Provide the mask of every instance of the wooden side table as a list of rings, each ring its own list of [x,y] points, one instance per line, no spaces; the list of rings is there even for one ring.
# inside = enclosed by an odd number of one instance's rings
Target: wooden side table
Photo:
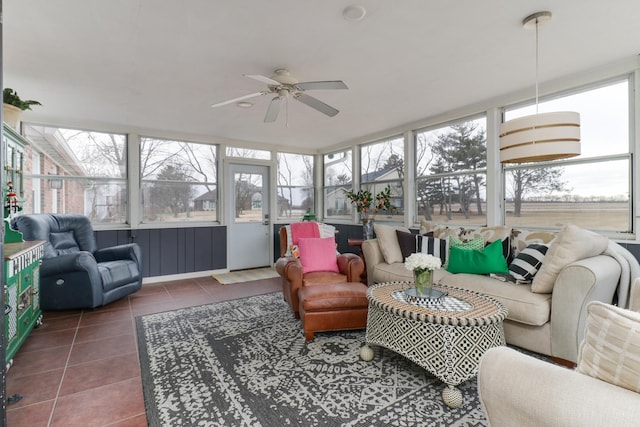
[[[365,267],[365,268],[360,278],[362,283],[367,284],[367,280],[368,280],[367,276],[366,261],[364,257],[364,255],[361,248],[364,240],[363,239],[353,238],[348,238],[348,245],[350,246],[359,247],[358,254],[362,260]]]

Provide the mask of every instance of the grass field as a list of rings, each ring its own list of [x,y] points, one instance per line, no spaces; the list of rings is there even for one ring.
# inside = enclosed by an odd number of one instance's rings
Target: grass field
[[[568,223],[595,230],[628,231],[630,218],[628,203],[620,202],[609,202],[605,203],[592,202],[588,203],[523,203],[520,217],[513,216],[514,204],[507,204],[506,224],[521,227],[551,227],[556,228]],[[467,220],[461,213],[454,213],[450,222],[445,216],[433,215],[433,221],[437,223],[470,224],[477,224],[481,222],[477,216],[472,216]]]

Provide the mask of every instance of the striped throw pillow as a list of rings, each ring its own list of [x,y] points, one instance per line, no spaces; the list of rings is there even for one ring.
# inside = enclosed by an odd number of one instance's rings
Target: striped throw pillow
[[[538,243],[531,244],[521,251],[512,261],[509,265],[509,272],[516,281],[516,283],[530,283],[540,267],[543,259],[548,249],[548,245]]]
[[[422,235],[417,235],[417,251],[420,252],[429,254],[440,258],[443,266],[445,265],[448,257],[449,247],[449,243],[448,239],[443,239],[435,238],[430,236]]]

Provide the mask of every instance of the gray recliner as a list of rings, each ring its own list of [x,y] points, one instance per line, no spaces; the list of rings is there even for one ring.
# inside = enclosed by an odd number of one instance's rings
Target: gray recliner
[[[91,222],[86,216],[74,214],[32,214],[17,216],[11,220],[12,228],[19,230],[26,241],[41,240],[47,241],[40,270],[40,302],[43,310],[52,310],[95,308],[113,302],[140,289],[142,284],[141,249],[136,243],[130,243],[98,250]]]

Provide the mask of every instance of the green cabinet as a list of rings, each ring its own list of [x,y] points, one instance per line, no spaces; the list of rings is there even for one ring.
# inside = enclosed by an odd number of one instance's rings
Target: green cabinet
[[[6,358],[5,362],[9,365],[13,357],[34,327],[41,323],[42,315],[40,307],[39,269],[44,250],[44,241],[29,241],[18,243],[9,243],[4,245],[5,308],[5,328]]]

